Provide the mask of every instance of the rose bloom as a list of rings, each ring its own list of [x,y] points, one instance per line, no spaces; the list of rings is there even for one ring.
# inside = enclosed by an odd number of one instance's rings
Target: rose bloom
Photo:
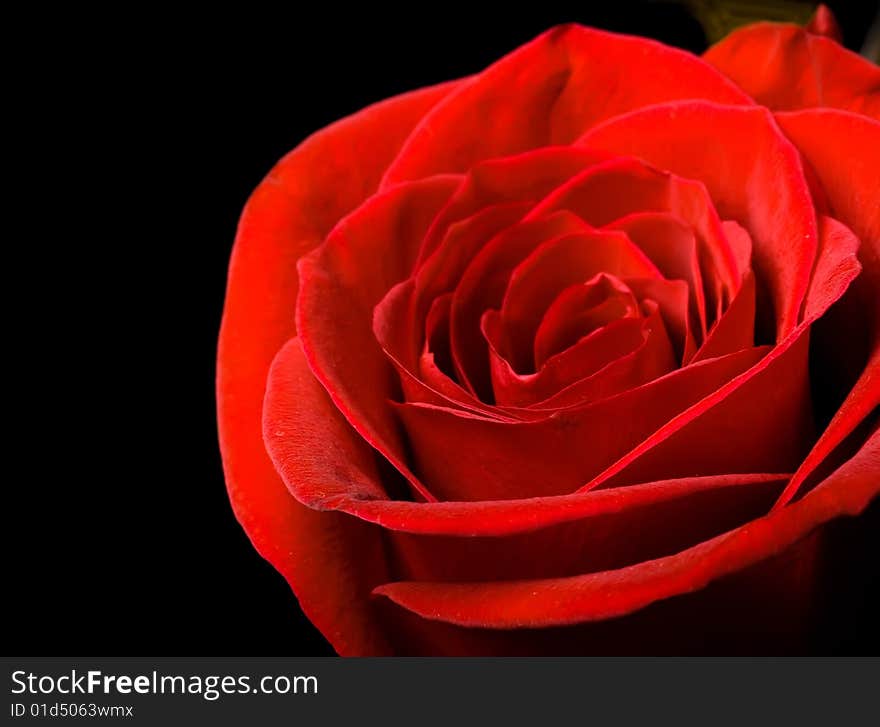
[[[807,27],[763,22],[735,31],[700,57],[642,38],[573,25],[553,28],[476,75],[385,100],[314,134],[278,163],[246,203],[232,255],[218,357],[219,429],[227,486],[236,515],[257,548],[288,580],[307,615],[341,655],[793,652],[802,650],[815,615],[825,523],[863,511],[880,489],[880,68],[840,46],[835,21],[823,7]]]

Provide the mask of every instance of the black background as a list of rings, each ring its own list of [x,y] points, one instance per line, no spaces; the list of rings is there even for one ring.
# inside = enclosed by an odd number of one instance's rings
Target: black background
[[[21,473],[6,479],[7,566],[5,596],[8,617],[7,650],[33,654],[82,652],[323,655],[333,651],[302,615],[284,579],[257,555],[233,516],[224,489],[214,418],[214,358],[229,256],[238,216],[249,193],[277,159],[311,132],[368,104],[406,90],[473,73],[555,23],[570,21],[647,36],[700,53],[706,46],[700,26],[680,5],[634,2],[560,4],[542,0],[530,6],[509,4],[485,15],[445,5],[351,11],[340,5],[284,17],[245,14],[242,7],[226,15],[61,16],[19,28],[33,35],[34,45],[17,59],[28,95],[41,107],[25,196],[35,204],[26,221],[33,266],[6,273],[24,278],[26,290],[14,311],[37,344],[20,361],[38,377],[35,386],[10,379],[6,386],[27,399],[19,438],[35,446]],[[879,653],[877,562],[880,508],[876,503],[864,517],[833,526],[841,557],[812,649],[821,653]],[[834,4],[850,47],[859,48],[871,17],[871,3]],[[50,57],[49,68],[35,72],[32,64]]]

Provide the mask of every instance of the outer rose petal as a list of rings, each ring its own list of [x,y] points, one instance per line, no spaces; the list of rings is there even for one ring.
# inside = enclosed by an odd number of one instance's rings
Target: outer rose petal
[[[456,87],[456,82],[403,95],[368,108],[313,135],[279,163],[252,195],[241,219],[232,258],[218,351],[217,388],[220,444],[228,490],[236,515],[260,553],[282,573],[298,594],[316,577],[312,567],[319,562],[327,584],[318,591],[308,590],[302,604],[306,613],[341,653],[354,650],[380,652],[388,648],[370,625],[372,618],[366,602],[355,608],[350,601],[358,599],[351,579],[346,577],[348,558],[337,549],[343,542],[357,543],[360,537],[355,529],[336,530],[341,518],[327,518],[311,512],[291,498],[266,454],[261,431],[262,401],[269,364],[281,345],[294,334],[293,307],[297,292],[296,260],[317,245],[335,223],[376,189],[381,174],[411,129],[430,107]],[[349,162],[354,153],[360,160],[355,170]],[[301,555],[306,552],[318,553],[311,559]]]
[[[789,110],[812,107],[830,107],[848,110],[880,119],[880,68],[829,38],[812,34],[793,24],[757,23],[734,31],[706,52],[704,58],[735,82],[761,104],[775,110]]]
[[[642,106],[683,98],[701,98],[721,103],[752,104],[751,99],[720,73],[693,55],[644,38],[615,34],[576,25],[566,25],[552,29],[498,61],[450,96],[420,123],[385,176],[382,187],[436,173],[464,171],[482,159],[501,157],[543,146],[570,143],[591,126],[603,120]]]
[[[880,431],[875,431],[863,448],[801,501],[677,554],[621,569],[568,578],[492,583],[446,583],[410,582],[387,584],[374,592],[423,617],[471,627],[510,628],[562,625],[612,617],[631,612],[656,600],[700,589],[716,578],[742,569],[792,546],[822,524],[843,514],[858,515],[880,490]]]
[[[843,111],[828,109],[810,109],[795,112],[777,113],[775,117],[785,134],[791,139],[817,176],[827,196],[832,215],[851,228],[866,246],[860,253],[870,255],[873,260],[880,259],[880,176],[876,173],[880,162],[880,122]]]
[[[833,214],[850,228],[862,242],[857,253],[863,270],[841,302],[840,314],[849,346],[841,350],[852,349],[855,342],[851,334],[854,316],[867,330],[868,351],[863,354],[867,360],[848,396],[780,499],[779,507],[793,498],[811,473],[880,402],[880,174],[880,123],[845,112],[827,109],[818,109],[778,114],[777,118],[785,133],[794,141],[822,184]],[[837,308],[832,308],[826,317],[832,325],[839,321]]]
[[[396,605],[390,599],[380,599],[398,627],[390,636],[399,655],[435,655],[532,656],[539,654],[554,656],[583,656],[585,652],[595,655],[708,655],[803,654],[808,646],[805,636],[815,622],[814,598],[817,569],[824,546],[822,532],[816,532],[780,554],[715,581],[696,592],[654,602],[645,608],[621,617],[557,627],[506,629],[482,629],[458,626],[424,618]]]

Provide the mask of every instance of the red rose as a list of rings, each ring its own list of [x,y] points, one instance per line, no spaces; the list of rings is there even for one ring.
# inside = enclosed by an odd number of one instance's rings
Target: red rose
[[[551,30],[471,78],[409,93],[372,106],[315,134],[280,161],[247,202],[232,258],[217,364],[220,438],[229,492],[236,514],[260,552],[287,578],[309,617],[342,655],[793,650],[808,623],[823,523],[862,511],[880,488],[880,69],[831,40],[836,24],[824,13],[807,28],[762,23],[736,31],[700,58],[655,42],[572,25]]]

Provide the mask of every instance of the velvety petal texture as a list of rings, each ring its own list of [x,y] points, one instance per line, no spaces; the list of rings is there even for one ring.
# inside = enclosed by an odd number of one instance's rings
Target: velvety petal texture
[[[320,131],[280,161],[249,199],[236,236],[219,344],[217,386],[220,443],[231,504],[255,546],[288,580],[307,615],[342,655],[793,652],[801,651],[819,581],[824,524],[842,515],[858,515],[880,491],[880,92],[877,67],[841,47],[834,17],[822,7],[806,28],[761,23],[738,30],[700,57],[644,39],[570,25],[550,30],[471,78],[395,97]]]

